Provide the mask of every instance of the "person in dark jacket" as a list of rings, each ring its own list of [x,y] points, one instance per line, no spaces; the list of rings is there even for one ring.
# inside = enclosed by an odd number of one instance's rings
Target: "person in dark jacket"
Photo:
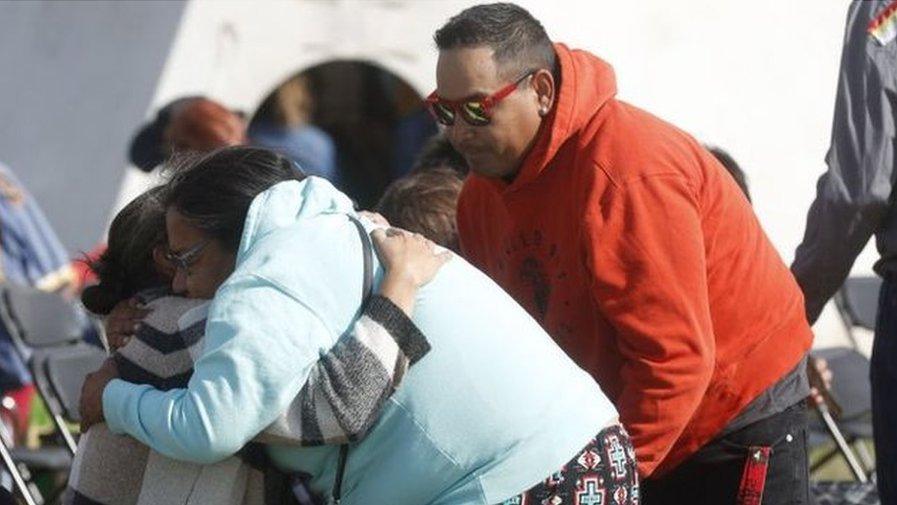
[[[792,270],[805,295],[807,319],[815,323],[826,303],[844,283],[854,262],[869,240],[874,234],[880,258],[873,269],[884,279],[879,300],[879,313],[872,354],[871,371],[874,433],[877,464],[878,485],[883,505],[897,504],[897,346],[897,250],[897,208],[894,204],[895,164],[897,157],[897,32],[897,0],[853,1],[850,6],[847,18],[830,145],[826,158],[828,169],[817,182],[817,195],[809,210],[804,237],[796,252]]]

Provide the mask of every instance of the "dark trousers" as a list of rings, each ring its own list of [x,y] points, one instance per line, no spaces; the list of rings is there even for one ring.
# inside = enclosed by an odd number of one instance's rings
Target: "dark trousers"
[[[809,505],[807,445],[806,406],[803,401],[780,413],[759,421],[719,438],[704,446],[695,454],[672,471],[657,479],[644,479],[642,486],[643,505],[683,504],[696,505],[723,505],[736,504],[746,462],[753,446],[771,446],[762,505]]]
[[[870,375],[872,391],[874,442],[876,453],[877,483],[882,505],[897,505],[897,285],[892,278],[887,278],[883,283],[879,299],[879,307],[871,361]]]

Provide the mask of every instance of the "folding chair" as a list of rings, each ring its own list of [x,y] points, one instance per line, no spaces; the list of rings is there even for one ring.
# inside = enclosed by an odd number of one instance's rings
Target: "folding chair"
[[[815,350],[812,355],[826,359],[834,377],[830,393],[838,403],[841,411],[837,421],[826,406],[816,407],[821,419],[810,422],[811,445],[816,445],[827,435],[836,442],[836,447],[822,456],[810,470],[816,470],[840,453],[859,482],[866,482],[874,471],[875,461],[863,439],[872,439],[871,388],[869,377],[869,359],[860,352],[855,332],[859,328],[874,332],[881,281],[878,277],[852,277],[847,280],[834,298],[835,304],[853,346]]]
[[[836,421],[826,405],[818,406],[819,419],[812,419],[809,424],[810,432],[810,444],[816,446],[829,437],[836,442],[836,447],[821,456],[811,467],[811,472],[820,468],[840,453],[859,482],[866,482],[874,468],[874,461],[863,440],[872,438],[871,395],[871,385],[869,381],[869,360],[854,349],[838,347],[814,351],[812,355],[826,359],[834,377],[830,393],[841,409]]]
[[[860,328],[870,331],[875,331],[878,303],[878,299],[882,281],[879,277],[862,276],[848,278],[833,298],[835,305],[855,350],[860,349],[856,335],[856,329]]]
[[[32,480],[29,468],[26,464],[18,461],[12,452],[13,441],[11,432],[4,423],[0,423],[0,461],[5,469],[12,484],[10,487],[13,491],[17,491],[26,505],[40,505],[44,503],[43,498],[39,490]],[[8,503],[13,503],[10,495]]]
[[[77,449],[75,438],[69,430],[67,422],[79,422],[78,406],[81,386],[86,375],[98,368],[107,357],[105,351],[81,342],[84,329],[84,320],[73,305],[59,296],[20,286],[5,285],[0,302],[0,315],[21,355],[28,365],[33,377],[36,389],[46,406],[65,448],[69,461]],[[10,456],[13,460],[20,463],[28,459],[28,454],[12,450]],[[16,484],[21,495],[26,496],[27,488]]]
[[[0,402],[0,473],[1,487],[19,492],[24,503],[39,505],[47,502],[33,480],[33,474],[68,475],[73,460],[67,448],[56,446],[44,446],[36,448],[17,446],[14,434],[18,406],[12,398],[4,396]],[[60,487],[57,494],[65,489]],[[6,503],[0,499],[0,504]]]

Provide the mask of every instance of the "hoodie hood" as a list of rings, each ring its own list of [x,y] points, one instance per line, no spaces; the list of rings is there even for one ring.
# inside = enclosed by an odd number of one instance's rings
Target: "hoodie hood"
[[[509,188],[519,187],[535,180],[547,167],[567,140],[576,135],[594,119],[604,105],[615,96],[617,91],[614,70],[609,64],[592,54],[582,50],[571,50],[566,45],[558,43],[555,48],[560,69],[561,81],[555,106],[541,127],[535,144],[524,160],[517,176]]]
[[[317,215],[341,213],[355,215],[353,202],[326,180],[318,177],[310,176],[301,181],[286,181],[275,185],[255,197],[248,211],[237,256],[238,264],[244,256],[261,238],[274,231],[291,225],[299,220],[311,218]]]

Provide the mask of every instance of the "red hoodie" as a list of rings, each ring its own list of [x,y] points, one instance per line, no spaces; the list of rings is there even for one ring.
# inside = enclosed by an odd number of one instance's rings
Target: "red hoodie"
[[[634,443],[642,476],[659,475],[673,468],[719,433],[748,403],[796,366],[811,344],[811,332],[804,315],[802,295],[794,279],[764,233],[749,204],[727,171],[689,135],[637,108],[615,99],[616,87],[612,67],[589,53],[556,45],[562,75],[558,100],[513,183],[471,175],[466,181],[459,201],[458,222],[462,252],[514,296],[583,368],[589,370],[616,405]]]

